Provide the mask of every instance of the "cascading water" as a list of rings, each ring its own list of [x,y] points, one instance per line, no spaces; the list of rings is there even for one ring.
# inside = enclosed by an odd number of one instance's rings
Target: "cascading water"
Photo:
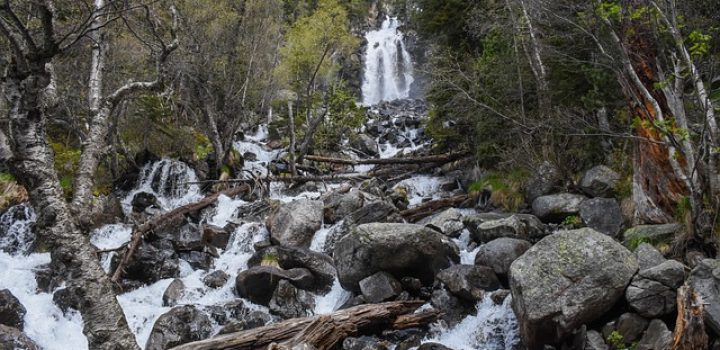
[[[367,48],[365,54],[365,61],[364,76],[362,88],[363,104],[368,105],[373,105],[383,101],[390,101],[409,97],[410,87],[413,82],[413,63],[403,41],[404,36],[398,29],[399,23],[396,17],[386,17],[379,30],[370,31],[364,36],[367,40]]]
[[[134,196],[140,192],[147,192],[155,195],[163,210],[170,210],[183,205],[193,202],[202,198],[199,186],[193,182],[197,182],[197,177],[195,173],[188,165],[183,162],[176,160],[165,158],[159,161],[145,165],[141,172],[136,189],[130,192],[123,201],[123,206],[127,215],[131,210],[131,203]]]

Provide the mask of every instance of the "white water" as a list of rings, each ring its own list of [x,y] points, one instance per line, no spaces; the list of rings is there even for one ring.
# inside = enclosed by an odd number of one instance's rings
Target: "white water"
[[[373,105],[383,101],[408,98],[411,85],[413,81],[413,66],[411,58],[405,47],[402,34],[398,29],[399,23],[396,17],[386,17],[382,24],[380,29],[367,32],[365,36],[368,42],[365,54],[365,63],[364,76],[362,88],[363,104],[368,105]]]
[[[198,182],[196,174],[188,165],[183,162],[176,160],[165,158],[156,162],[146,164],[142,170],[137,184],[135,190],[131,191],[122,202],[125,213],[128,214],[132,211],[132,207],[131,203],[134,196],[140,192],[147,192],[155,195],[160,205],[162,210],[171,210],[180,206],[194,202],[202,198],[199,186],[193,182]]]
[[[27,252],[34,241],[34,235],[32,231],[32,227],[36,219],[36,214],[31,206],[25,204],[21,204],[8,208],[0,217],[0,250],[6,250],[9,254],[16,251]]]

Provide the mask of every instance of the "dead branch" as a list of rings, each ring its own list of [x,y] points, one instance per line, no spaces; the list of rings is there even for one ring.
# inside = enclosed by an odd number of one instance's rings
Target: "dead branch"
[[[375,164],[411,164],[434,163],[444,163],[456,160],[468,154],[466,151],[461,151],[436,155],[412,157],[390,158],[357,159],[359,160],[309,155],[305,156],[305,160],[320,162],[352,165]]]

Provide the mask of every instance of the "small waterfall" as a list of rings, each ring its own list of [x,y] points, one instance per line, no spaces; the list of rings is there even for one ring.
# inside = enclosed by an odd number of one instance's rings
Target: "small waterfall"
[[[386,17],[382,24],[381,29],[368,32],[365,36],[368,42],[365,57],[365,63],[364,76],[362,88],[363,104],[368,105],[373,105],[383,101],[389,101],[399,99],[408,98],[411,85],[413,81],[413,63],[403,41],[403,35],[398,29],[399,23],[396,17]]]
[[[27,204],[21,204],[8,208],[0,217],[0,250],[10,253],[23,252],[28,252],[34,240],[32,229],[36,219],[36,215],[34,209]]]
[[[131,209],[131,203],[134,196],[140,192],[146,192],[154,194],[164,210],[170,210],[195,201],[202,198],[199,186],[192,182],[197,182],[197,177],[193,169],[183,162],[176,160],[165,158],[159,161],[145,165],[142,171],[135,190],[130,192],[123,202],[124,208],[128,214]]]

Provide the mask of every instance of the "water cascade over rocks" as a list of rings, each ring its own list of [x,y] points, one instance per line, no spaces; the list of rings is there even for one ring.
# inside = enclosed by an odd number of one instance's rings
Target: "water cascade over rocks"
[[[363,103],[368,106],[377,104],[383,101],[390,101],[398,99],[405,99],[409,97],[410,88],[413,81],[413,63],[410,55],[406,49],[403,40],[403,35],[398,29],[400,24],[396,17],[387,17],[382,23],[381,29],[370,31],[366,34],[367,46],[364,59],[365,60],[364,77],[362,88]]]

